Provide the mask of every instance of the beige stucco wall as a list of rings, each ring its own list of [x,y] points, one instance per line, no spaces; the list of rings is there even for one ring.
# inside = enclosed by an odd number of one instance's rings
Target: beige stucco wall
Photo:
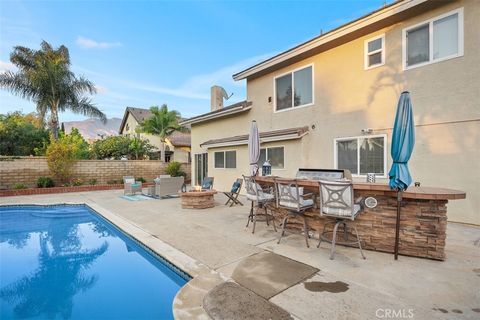
[[[313,167],[332,168],[334,164],[334,139],[339,137],[360,136],[362,128],[373,128],[374,134],[385,133],[389,136],[386,148],[390,149],[390,135],[399,94],[404,90],[410,91],[414,108],[416,128],[416,143],[410,166],[414,180],[429,186],[460,189],[467,192],[467,200],[452,201],[449,205],[449,220],[480,224],[480,155],[479,146],[480,138],[480,40],[479,31],[480,1],[466,0],[453,3],[381,30],[272,73],[247,82],[247,99],[253,103],[250,112],[237,116],[192,126],[192,153],[201,152],[200,143],[210,139],[248,133],[249,123],[252,119],[257,120],[260,131],[316,125],[301,141],[292,142],[292,146],[285,149],[286,164],[293,158],[296,166],[290,166],[278,175],[293,176],[298,167]],[[404,71],[402,65],[402,29],[459,7],[464,7],[464,56]],[[314,64],[314,105],[277,113],[273,113],[273,104],[268,102],[269,97],[274,98],[273,78],[278,75],[309,64]],[[386,65],[364,71],[364,41],[385,32]],[[243,147],[239,147],[236,173],[213,171],[213,155],[209,155],[209,175],[215,176],[215,186],[231,185],[233,176],[240,174],[249,163],[241,156]],[[392,164],[388,155],[388,168]]]

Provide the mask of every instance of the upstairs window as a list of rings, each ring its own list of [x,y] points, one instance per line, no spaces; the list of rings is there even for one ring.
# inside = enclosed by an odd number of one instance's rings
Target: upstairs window
[[[275,85],[275,111],[280,111],[292,109],[292,108],[305,106],[313,104],[313,65],[295,70],[286,74],[279,76],[274,79]]]
[[[424,22],[404,30],[404,68],[407,69],[457,57],[463,55],[463,9],[461,8]]]
[[[378,37],[365,41],[365,69],[368,69],[380,66],[385,64],[385,36],[384,34]]]

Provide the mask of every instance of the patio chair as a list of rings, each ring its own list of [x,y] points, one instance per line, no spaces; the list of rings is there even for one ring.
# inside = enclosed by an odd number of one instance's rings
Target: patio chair
[[[287,179],[275,178],[275,185],[277,208],[285,209],[289,212],[282,222],[282,231],[277,243],[279,244],[282,238],[285,234],[285,230],[288,223],[289,218],[295,218],[299,217],[303,218],[303,231],[305,238],[306,246],[309,247],[309,227],[305,213],[306,210],[316,207],[316,198],[314,193],[310,193],[304,194],[304,190],[303,187],[299,187],[297,181],[294,179]]]
[[[142,182],[140,181],[135,181],[135,178],[132,176],[125,176],[123,177],[124,185],[124,195],[132,195],[136,193],[137,192],[142,192]]]
[[[201,185],[201,189],[204,190],[211,190],[213,188],[214,178],[215,177],[205,177],[202,181]]]
[[[230,204],[230,208],[231,207],[236,204],[243,206],[243,203],[238,200],[238,197],[240,193],[243,181],[242,179],[238,178],[237,178],[235,182],[233,184],[230,192],[223,192],[224,194],[228,199],[226,203],[224,204],[226,205]]]
[[[361,204],[362,198],[360,197],[354,201],[354,193],[352,181],[319,181],[320,187],[320,216],[327,216],[335,219],[334,221],[328,222],[325,224],[318,243],[317,248],[320,247],[321,242],[324,241],[331,243],[331,250],[330,259],[333,260],[335,253],[335,246],[337,242],[344,245],[358,245],[362,258],[366,259],[361,246],[361,241],[356,228],[353,224],[352,226],[356,236],[356,241],[349,242],[348,237],[348,227],[347,225],[349,221],[354,221],[357,216],[361,213],[363,208]],[[342,224],[344,233],[344,242],[337,241],[337,229]],[[334,223],[333,231],[326,231],[326,226]],[[332,233],[332,237],[331,239],[326,236],[330,233]]]
[[[254,177],[248,176],[243,175],[245,183],[245,187],[247,192],[247,200],[251,201],[251,207],[246,226],[248,228],[250,222],[253,222],[253,227],[252,232],[254,234],[257,220],[257,216],[264,216],[268,227],[271,219],[275,233],[277,230],[275,224],[275,220],[273,215],[268,213],[267,205],[275,201],[275,196],[272,192],[271,188],[263,188],[256,182]],[[261,209],[263,209],[263,213],[258,212]]]

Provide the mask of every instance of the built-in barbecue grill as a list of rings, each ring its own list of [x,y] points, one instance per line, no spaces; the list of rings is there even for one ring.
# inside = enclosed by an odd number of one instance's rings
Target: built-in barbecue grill
[[[349,170],[335,169],[314,169],[300,168],[297,173],[296,176],[297,179],[323,180],[330,180],[347,179],[351,180],[352,178],[351,174]]]

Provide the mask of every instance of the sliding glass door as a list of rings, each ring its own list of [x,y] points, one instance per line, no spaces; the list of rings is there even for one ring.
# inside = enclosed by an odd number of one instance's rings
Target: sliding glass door
[[[199,154],[195,154],[195,185],[201,185],[201,183],[206,176],[208,176],[208,153],[203,153]]]

